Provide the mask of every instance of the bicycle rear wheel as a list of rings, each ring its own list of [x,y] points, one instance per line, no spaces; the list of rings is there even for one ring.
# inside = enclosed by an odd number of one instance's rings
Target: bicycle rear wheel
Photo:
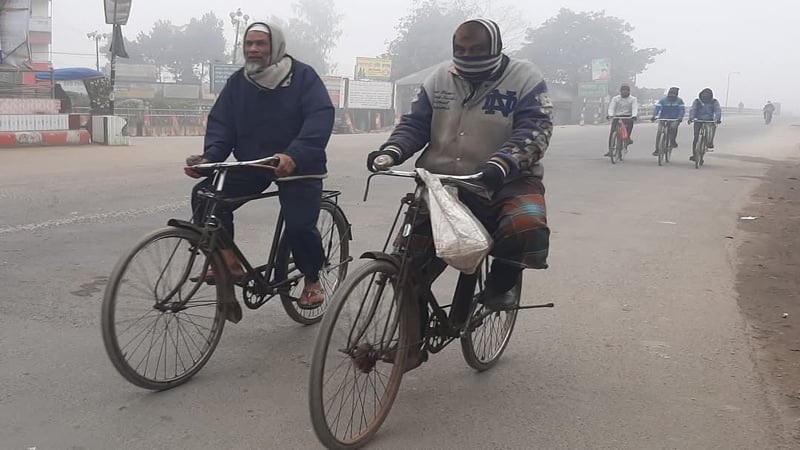
[[[101,317],[103,341],[108,355],[118,372],[131,383],[146,389],[163,390],[175,387],[187,381],[205,365],[219,342],[225,321],[220,302],[227,282],[227,270],[219,253],[204,254],[198,247],[199,235],[191,230],[169,227],[154,232],[144,238],[116,265],[104,294]],[[215,273],[215,286],[206,282],[205,275],[210,268]]]
[[[387,261],[370,261],[351,274],[335,294],[328,311],[324,316],[315,344],[310,374],[309,403],[313,427],[318,438],[327,448],[344,449],[358,448],[372,438],[387,417],[398,392],[408,351],[406,327],[410,308],[403,308],[402,294],[398,292],[398,269]]]
[[[473,296],[467,328],[460,339],[462,353],[468,365],[478,371],[485,371],[494,366],[502,355],[508,344],[515,325],[518,310],[514,309],[510,310],[496,311],[487,310],[483,305],[478,302],[478,294],[483,291],[486,278],[489,268],[488,258],[481,266],[476,286],[476,295]],[[520,278],[513,290],[516,300],[515,304],[519,306],[522,279]]]
[[[612,164],[615,164],[618,156],[618,133],[615,129],[611,134],[609,149],[609,153],[610,159]]]
[[[346,219],[335,203],[323,199],[317,225],[322,240],[324,260],[322,269],[320,273],[320,279],[325,295],[325,301],[318,307],[310,310],[306,310],[298,307],[297,302],[302,292],[302,284],[303,276],[294,264],[294,259],[285,240],[281,244],[276,261],[276,268],[275,277],[277,282],[291,280],[285,291],[280,296],[282,304],[288,316],[298,323],[309,325],[319,322],[329,305],[330,300],[338,286],[344,281],[350,259],[349,250],[349,226]]]

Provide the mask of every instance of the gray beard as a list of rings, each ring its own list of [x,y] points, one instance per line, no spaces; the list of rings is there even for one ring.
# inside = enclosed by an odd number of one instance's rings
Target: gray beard
[[[260,63],[252,62],[248,62],[250,61],[246,62],[245,63],[244,68],[247,73],[253,75],[251,74],[256,74],[264,71],[267,67],[266,65]]]

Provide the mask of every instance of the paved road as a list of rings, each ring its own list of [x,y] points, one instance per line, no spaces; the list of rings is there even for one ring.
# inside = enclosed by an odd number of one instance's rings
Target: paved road
[[[524,292],[526,301],[556,301],[556,309],[522,313],[504,361],[488,373],[475,374],[464,364],[457,344],[406,377],[394,409],[374,443],[374,448],[743,448],[781,447],[779,421],[754,366],[751,348],[736,301],[734,264],[737,220],[767,166],[791,155],[798,130],[778,123],[771,129],[745,119],[731,119],[719,133],[718,150],[700,172],[688,166],[688,127],[684,127],[673,165],[659,168],[649,153],[656,129],[651,124],[637,126],[628,160],[614,167],[602,157],[606,128],[558,127],[546,164],[549,216],[553,228],[551,270],[526,273]],[[181,158],[200,149],[200,138],[142,139],[127,148],[84,147],[7,150],[0,152],[0,348],[0,449],[318,448],[308,417],[306,387],[315,328],[295,325],[276,303],[246,314],[240,325],[228,326],[210,363],[189,383],[173,391],[153,394],[129,385],[115,372],[103,351],[99,328],[99,309],[106,278],[117,258],[141,235],[164,224],[168,217],[188,217],[187,197],[192,181],[181,175]],[[385,135],[336,136],[329,150],[331,176],[327,186],[344,190],[344,205],[355,228],[354,253],[379,245],[406,180],[381,180],[368,204],[360,201],[364,182],[363,158]],[[238,216],[238,231],[251,257],[266,255],[265,240],[275,213],[273,204],[247,205]]]

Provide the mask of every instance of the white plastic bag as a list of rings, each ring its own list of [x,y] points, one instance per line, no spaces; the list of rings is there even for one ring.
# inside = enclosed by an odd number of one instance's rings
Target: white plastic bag
[[[433,237],[437,256],[451,266],[466,274],[473,274],[490,251],[492,246],[492,240],[487,231],[467,207],[459,201],[457,195],[444,187],[438,178],[424,169],[417,168],[417,172],[425,183],[427,190],[426,198],[429,210]]]

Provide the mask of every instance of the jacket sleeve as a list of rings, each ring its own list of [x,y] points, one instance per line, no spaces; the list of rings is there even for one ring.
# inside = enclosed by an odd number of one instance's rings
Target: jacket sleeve
[[[609,104],[608,111],[607,115],[614,117],[618,100],[618,98],[617,97],[613,97]]]
[[[204,158],[212,162],[221,162],[226,160],[233,150],[236,144],[236,122],[233,113],[234,106],[232,92],[229,81],[222,90],[217,100],[209,113],[205,137],[204,148]]]
[[[659,118],[662,107],[663,99],[658,101],[654,107],[652,117],[655,118]]]
[[[515,108],[513,127],[509,139],[493,157],[498,157],[508,163],[512,173],[519,170],[528,170],[542,159],[548,147],[553,130],[552,116],[553,110],[553,105],[548,93],[546,83],[542,80],[530,93],[520,99]]]
[[[632,97],[632,117],[638,117],[638,109],[639,105],[638,104],[638,100],[636,97]]]
[[[291,143],[284,153],[291,157],[294,161],[296,166],[296,173],[300,175],[306,174],[309,167],[313,167],[315,161],[326,161],[325,149],[332,133],[335,115],[335,111],[328,92],[320,77],[314,72],[309,70],[308,75],[304,77],[300,101],[303,124],[298,135]]]
[[[684,118],[686,111],[685,105],[682,99],[679,101],[678,112],[678,120],[682,120]]]
[[[398,152],[398,164],[407,160],[424,147],[430,142],[431,134],[431,125],[433,114],[433,109],[427,93],[425,87],[421,86],[416,98],[411,105],[411,112],[407,114],[403,115],[399,123],[395,128],[385,144],[381,146],[381,150],[388,149]]]
[[[692,104],[690,109],[689,116],[689,120],[692,121],[696,119],[697,117],[697,112],[700,105],[699,104],[699,100],[695,99]]]
[[[721,108],[719,101],[715,99],[713,104],[714,110],[714,120],[716,121],[720,121],[722,117],[722,113]]]

